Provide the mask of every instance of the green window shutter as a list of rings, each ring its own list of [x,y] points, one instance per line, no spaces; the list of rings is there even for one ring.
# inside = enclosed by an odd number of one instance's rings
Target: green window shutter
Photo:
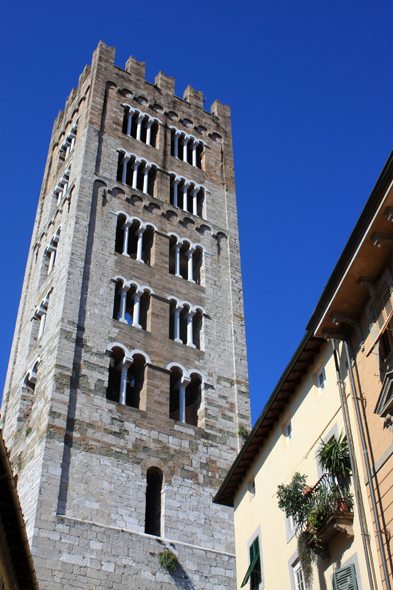
[[[356,579],[356,572],[354,564],[351,564],[347,566],[336,571],[333,575],[333,586],[334,590],[358,590],[358,587]]]
[[[254,541],[251,545],[249,550],[250,560],[250,564],[242,582],[241,587],[242,588],[246,585],[251,577],[251,590],[256,589],[261,581],[261,564],[260,559],[259,540],[258,535]]]

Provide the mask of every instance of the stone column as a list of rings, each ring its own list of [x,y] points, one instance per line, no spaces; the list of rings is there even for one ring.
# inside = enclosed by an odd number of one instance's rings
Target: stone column
[[[187,321],[187,346],[191,347],[196,348],[196,347],[193,342],[193,318],[195,314],[195,311],[191,310],[190,309],[187,313],[186,317]]]
[[[142,329],[142,327],[139,323],[140,315],[140,297],[144,293],[140,291],[136,291],[133,296],[134,303],[132,325],[137,328]]]
[[[132,187],[133,189],[137,189],[137,188],[138,168],[141,162],[140,160],[136,159],[133,165],[133,176]]]
[[[195,247],[190,247],[186,252],[188,260],[188,281],[194,283],[193,276],[193,254],[195,251]]]
[[[191,379],[183,376],[179,381],[179,421],[186,423],[186,389],[187,385],[191,382]]]
[[[181,279],[180,268],[180,250],[181,246],[178,242],[175,246],[175,276],[180,277]]]
[[[182,343],[182,341],[180,337],[180,313],[182,309],[182,306],[176,305],[176,306],[173,311],[174,315],[174,340],[177,342]]]
[[[188,212],[187,201],[187,191],[190,185],[190,182],[185,182],[182,188],[183,194],[183,211]]]
[[[132,120],[134,113],[134,111],[130,109],[128,113],[127,124],[127,135],[130,136],[131,136],[132,124]]]
[[[139,115],[137,118],[137,128],[136,139],[140,141],[141,139],[142,122],[145,117],[145,115],[143,114],[139,114]]]
[[[39,328],[38,339],[40,339],[44,332],[45,327],[46,315],[47,311],[41,308],[38,312],[37,315],[39,316],[40,320],[40,324]]]
[[[148,194],[148,174],[151,168],[151,165],[146,163],[146,164],[143,170],[144,177],[143,180],[143,192],[146,194]]]
[[[120,300],[119,321],[127,324],[127,321],[125,317],[126,313],[127,291],[128,293],[129,287],[123,286],[122,286],[120,290]]]
[[[194,138],[192,145],[192,165],[195,167],[197,167],[197,147],[198,143]]]
[[[183,152],[182,156],[183,162],[187,162],[187,145],[189,140],[188,136],[185,135],[183,139],[182,140]]]
[[[128,369],[132,363],[124,359],[118,364],[117,368],[121,373],[120,386],[119,403],[124,405],[126,404],[127,382],[127,377]]]
[[[128,250],[129,232],[130,222],[125,222],[122,227],[123,231],[124,231],[123,240],[123,250],[122,255],[129,257]]]
[[[197,216],[197,195],[200,189],[198,188],[200,187],[195,186],[192,190],[192,197],[193,215]]]
[[[56,253],[57,249],[56,246],[52,245],[50,245],[48,246],[49,258],[48,270],[47,274],[49,275],[53,268],[55,263]]]
[[[154,121],[150,119],[147,121],[146,128],[147,131],[146,136],[146,144],[150,146],[151,144],[151,129],[153,122]]]
[[[139,227],[136,233],[137,233],[137,239],[138,237],[137,246],[137,255],[136,260],[140,262],[144,263],[142,256],[143,235],[143,234],[146,228],[143,227]]]

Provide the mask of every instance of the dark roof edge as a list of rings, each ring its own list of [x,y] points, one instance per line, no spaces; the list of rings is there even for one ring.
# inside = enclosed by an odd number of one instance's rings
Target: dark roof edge
[[[364,231],[386,188],[386,182],[388,178],[393,172],[393,150],[389,156],[379,177],[366,203],[343,251],[325,287],[313,313],[306,327],[306,330],[314,330],[319,318],[323,313],[334,290],[337,284]]]
[[[298,346],[295,352],[280,378],[252,430],[245,442],[217,492],[213,499],[213,503],[220,503],[220,500],[229,482],[254,438],[267,413],[270,409],[287,378],[312,336],[312,332],[308,331],[305,335]]]

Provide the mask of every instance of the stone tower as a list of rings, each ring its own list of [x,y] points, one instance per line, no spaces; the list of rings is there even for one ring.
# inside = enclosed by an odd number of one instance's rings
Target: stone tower
[[[18,487],[41,589],[71,588],[166,589],[177,587],[206,590],[235,588],[233,519],[231,510],[212,504],[213,496],[240,447],[239,426],[250,427],[247,367],[230,118],[230,109],[216,101],[206,113],[202,93],[188,86],[181,99],[174,95],[174,80],[159,72],[153,85],[145,80],[145,64],[130,57],[124,70],[114,65],[115,50],[101,42],[54,123],[28,261],[2,405],[1,426],[19,480]],[[178,556],[179,566],[173,575],[160,566],[158,554],[168,547]]]

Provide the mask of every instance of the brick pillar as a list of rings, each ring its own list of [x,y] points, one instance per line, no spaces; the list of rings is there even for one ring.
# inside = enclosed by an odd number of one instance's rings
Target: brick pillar
[[[146,390],[144,389],[147,400],[142,399],[143,394],[141,391],[140,409],[145,409],[159,420],[162,418],[168,418],[169,416],[170,377],[169,372],[154,366],[148,365],[145,369],[145,380]]]

